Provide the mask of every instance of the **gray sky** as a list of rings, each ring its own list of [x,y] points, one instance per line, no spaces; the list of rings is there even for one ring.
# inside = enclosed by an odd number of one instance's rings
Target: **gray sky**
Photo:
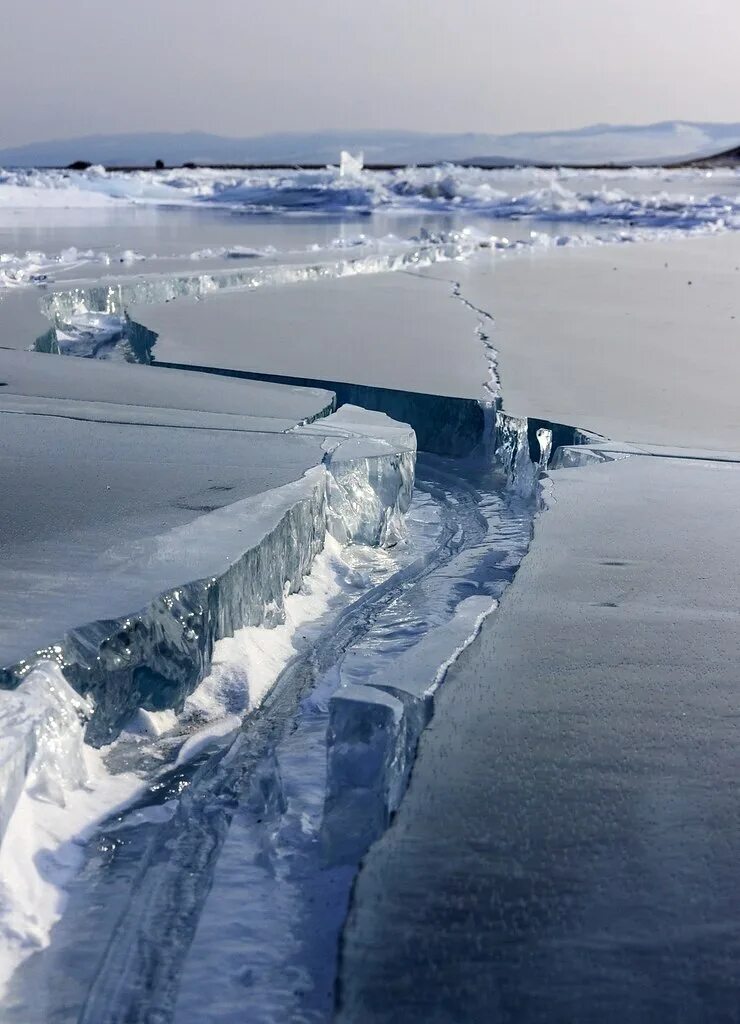
[[[590,122],[646,122],[665,119],[740,120],[740,2],[731,0],[212,0],[0,0],[0,147],[46,138],[112,131],[203,129],[234,136],[281,130],[404,128],[438,131],[511,131],[577,127]]]

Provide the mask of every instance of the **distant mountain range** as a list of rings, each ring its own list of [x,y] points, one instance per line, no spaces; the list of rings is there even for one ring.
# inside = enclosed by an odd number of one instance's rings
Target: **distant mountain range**
[[[174,166],[189,162],[204,164],[301,164],[337,162],[340,150],[363,151],[367,163],[409,164],[448,161],[484,161],[491,166],[513,163],[596,163],[655,162],[707,155],[740,145],[740,123],[666,121],[642,126],[600,124],[569,131],[520,133],[500,135],[480,133],[437,134],[405,131],[342,131],[299,133],[279,133],[246,138],[233,138],[200,132],[108,134],[41,142],[0,150],[0,167],[65,166],[80,160],[108,166],[153,165],[157,159]]]

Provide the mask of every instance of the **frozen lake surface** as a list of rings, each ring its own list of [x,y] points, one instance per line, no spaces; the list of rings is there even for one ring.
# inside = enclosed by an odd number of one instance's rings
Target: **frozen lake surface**
[[[152,353],[158,362],[207,366],[344,382],[477,400],[486,398],[491,369],[476,329],[481,318],[452,295],[457,265],[440,264],[443,282],[429,281],[404,273],[382,273],[341,280],[325,280],[286,287],[220,294],[200,300],[184,299],[164,304],[132,307],[132,317],[159,335]]]
[[[736,788],[738,419],[736,396],[740,209],[737,171],[486,171],[449,167],[374,173],[349,165],[324,171],[0,172],[0,676],[8,690],[0,703],[0,1017],[19,1024],[313,1020],[439,1022],[735,1019],[739,930],[734,909],[740,837]]]
[[[634,455],[619,461],[552,472],[553,501],[538,521],[534,542],[495,619],[485,623],[480,640],[463,655],[440,692],[434,720],[422,739],[409,792],[391,829],[370,853],[361,871],[343,948],[339,1021],[417,1022],[733,1020],[740,994],[736,965],[740,940],[736,906],[740,844],[737,756],[740,554],[734,526],[740,513],[740,464]]]
[[[513,415],[528,415],[576,425],[621,441],[722,449],[739,447],[740,418],[733,379],[740,370],[740,238],[734,233],[719,237],[645,242],[638,245],[558,250],[537,256],[517,255],[499,261],[470,260],[457,271],[462,296],[494,316],[491,336],[503,385],[504,406]],[[425,276],[437,276],[442,268],[419,271]]]

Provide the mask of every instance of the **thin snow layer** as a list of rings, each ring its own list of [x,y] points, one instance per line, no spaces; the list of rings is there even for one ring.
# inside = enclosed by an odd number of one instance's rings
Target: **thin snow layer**
[[[57,171],[0,171],[0,211],[32,207],[105,206],[126,204],[208,206],[228,207],[244,212],[370,212],[377,210],[426,212],[465,211],[493,218],[527,217],[540,220],[590,224],[614,224],[629,228],[710,229],[736,229],[740,223],[737,170],[637,168],[627,171],[581,171],[570,169],[478,169],[448,165],[377,172],[363,169],[359,161],[315,171],[288,169],[275,171],[177,170],[162,172],[108,172],[96,167],[83,172]]]
[[[1,825],[5,835],[0,847],[0,993],[20,961],[48,944],[52,928],[65,909],[65,887],[82,863],[85,844],[98,823],[131,802],[146,787],[143,779],[130,772],[110,772],[105,761],[126,743],[154,741],[178,748],[174,764],[181,765],[230,740],[240,726],[243,715],[257,708],[289,660],[299,651],[305,632],[345,594],[357,590],[357,580],[342,556],[341,545],[330,536],[299,591],[285,599],[284,620],[273,628],[247,627],[216,643],[211,673],[189,697],[180,716],[171,711],[152,713],[139,709],[120,741],[99,752],[83,743],[83,724],[92,708],[69,686],[56,663],[41,663],[14,693],[3,696],[3,734],[0,746]]]

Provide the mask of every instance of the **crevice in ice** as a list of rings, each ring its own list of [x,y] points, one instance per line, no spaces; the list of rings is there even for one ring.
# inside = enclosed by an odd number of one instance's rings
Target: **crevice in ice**
[[[142,869],[121,913],[136,916],[126,979],[119,979],[115,941],[126,941],[126,927],[118,927],[94,980],[85,1019],[108,1020],[112,992],[143,1000],[164,997],[174,988],[233,816],[259,854],[254,871],[267,864],[255,901],[285,898],[284,888],[269,889],[297,851],[297,878],[287,875],[292,888],[318,877],[318,870],[340,871],[334,910],[337,917],[322,952],[324,975],[333,958],[352,877],[363,854],[390,824],[410,780],[419,739],[433,712],[434,693],[454,660],[474,638],[513,578],[528,548],[543,474],[592,449],[584,431],[541,419],[508,416],[503,410],[488,312],[472,308],[479,317],[478,331],[491,367],[489,403],[335,382],[216,370],[227,375],[331,388],[340,408],[337,430],[326,421],[302,428],[326,437],[324,462],[299,482],[273,494],[275,515],[241,557],[221,572],[161,593],[147,607],[125,618],[86,624],[24,662],[0,671],[0,683],[20,698],[49,658],[80,705],[66,722],[77,741],[84,725],[88,744],[107,744],[135,712],[154,717],[166,709],[182,709],[187,698],[211,670],[215,643],[245,626],[271,626],[282,622],[286,595],[297,593],[329,534],[343,543],[395,544],[401,538],[414,487],[416,454],[412,444],[384,437],[353,429],[351,405],[379,411],[415,428],[420,449],[448,459],[433,461],[427,493],[444,495],[447,512],[438,548],[394,580],[394,589],[375,588],[348,609],[321,641],[283,670],[260,711],[242,724],[232,745],[222,736],[198,749],[192,770],[182,762],[136,812],[152,811],[142,838]],[[276,755],[281,741],[315,727],[310,766],[323,786],[310,826],[304,815],[296,828],[287,782]],[[33,714],[21,715],[2,764],[6,782],[1,808],[8,816],[31,773],[43,729]],[[150,362],[155,337],[129,318],[107,290],[94,298],[98,306],[58,308],[59,324],[93,313],[108,317],[113,347],[141,331],[132,361]],[[402,602],[426,584],[424,612],[413,619],[410,642],[383,656],[389,635],[404,634],[397,621]],[[299,703],[315,688],[330,684],[313,719]],[[234,516],[240,511],[233,506],[202,516],[201,525]],[[185,934],[169,928],[166,913],[190,917]],[[60,351],[56,327],[47,351]],[[164,803],[175,804],[172,814],[157,816]],[[256,505],[247,503],[241,512],[252,518]],[[162,988],[147,983],[162,977]]]
[[[512,566],[494,601],[480,594],[460,600],[445,625],[431,632],[393,662],[339,689],[330,702],[327,741],[328,770],[321,838],[326,864],[358,864],[369,848],[389,826],[410,781],[418,743],[434,712],[434,693],[444,679],[450,665],[476,637],[484,620],[495,611],[498,599],[515,574],[529,546],[530,531],[524,543],[511,544]],[[556,454],[564,443],[570,452],[590,438],[575,428],[535,418],[512,417],[502,412],[497,398],[492,434],[487,445],[480,445],[474,458],[458,462],[461,471],[466,462],[485,476],[484,465],[496,474],[498,493],[515,507],[526,510],[528,532],[542,503],[540,491],[545,472],[557,463]],[[494,579],[490,566],[486,572]]]
[[[496,611],[497,603],[470,597],[460,602],[447,627],[442,647],[454,653],[445,661],[440,657],[439,637],[429,636],[411,652],[377,674],[338,690],[330,701],[327,741],[327,783],[321,835],[324,858],[329,865],[346,864],[358,869],[369,848],[390,827],[411,779],[420,737],[434,715],[434,693],[461,650],[474,641],[485,619]],[[493,316],[467,302],[458,283],[452,281],[454,297],[464,302],[480,317],[477,330],[489,361],[492,402],[482,404],[486,431],[477,450],[502,474],[505,491],[531,506],[531,524],[541,506],[547,470],[577,462],[579,451],[590,452],[594,437],[581,429],[535,417],[514,417],[504,412],[497,366],[497,354],[488,332]],[[530,537],[518,556],[512,578],[528,549]],[[595,458],[612,458],[601,451]],[[341,937],[337,957],[341,960]]]
[[[475,305],[463,295],[461,283],[457,281],[451,281],[453,296],[478,317],[478,321],[476,325],[476,334],[484,349],[489,369],[489,379],[483,383],[494,401],[501,397],[501,385],[497,365],[498,355],[491,338],[491,330],[494,323],[493,314]]]
[[[58,970],[74,956],[76,977],[83,975],[86,1019],[102,1024],[127,1007],[166,1013],[178,985],[183,996],[175,1020],[203,1024],[240,1012],[245,991],[236,979],[253,970],[249,994],[251,1011],[267,1020],[292,1019],[284,999],[322,1012],[306,1019],[329,1018],[334,957],[354,871],[349,840],[340,827],[343,820],[371,840],[374,828],[385,826],[386,806],[369,793],[343,791],[325,747],[334,690],[362,677],[374,696],[404,704],[402,753],[389,780],[392,807],[401,799],[417,736],[425,723],[433,688],[440,683],[449,663],[471,639],[510,581],[529,542],[534,502],[498,488],[499,469],[481,477],[471,464],[463,474],[457,461],[424,457],[413,522],[425,538],[394,575],[342,609],[337,619],[283,671],[260,707],[245,719],[234,741],[202,752],[195,761],[169,769],[131,811],[106,824],[89,850],[89,865],[75,890],[78,896],[52,946]],[[285,962],[294,965],[317,985],[281,986]],[[220,948],[226,917],[229,921],[230,952]],[[234,900],[234,884],[245,898]]]
[[[351,405],[383,413],[396,421],[409,424],[416,434],[419,450],[441,455],[458,457],[467,456],[480,445],[486,433],[486,413],[480,403],[475,400],[352,383],[341,381],[240,370],[234,370],[159,361],[155,360],[152,366],[210,373],[217,375],[289,385],[324,389],[334,392],[338,406]]]

